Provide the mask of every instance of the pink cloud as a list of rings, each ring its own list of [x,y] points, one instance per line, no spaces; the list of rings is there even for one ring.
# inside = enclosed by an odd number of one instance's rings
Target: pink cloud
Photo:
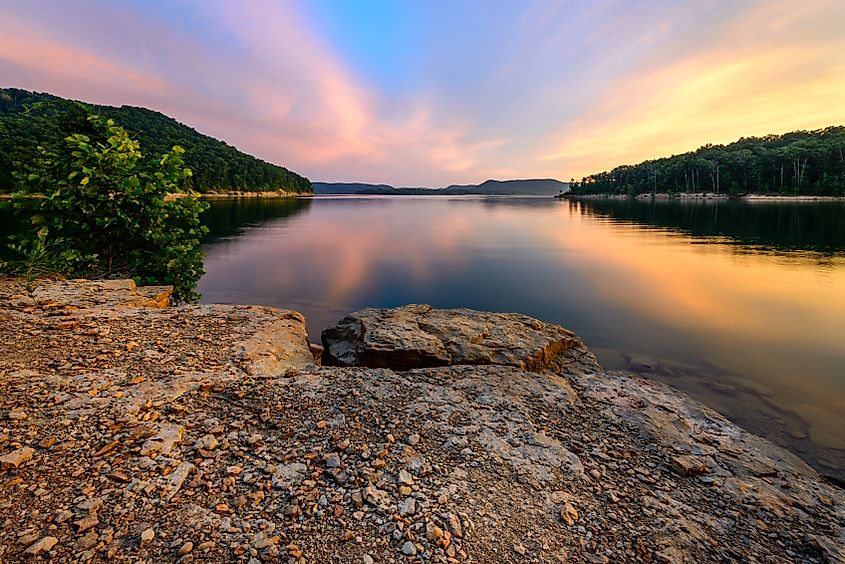
[[[172,24],[139,7],[121,3],[59,5],[40,18],[38,6],[21,5],[6,10],[0,24],[0,70],[7,84],[100,103],[140,105],[156,109],[245,151],[318,179],[437,185],[480,181],[489,177],[555,177],[566,179],[628,162],[692,149],[707,142],[727,142],[741,136],[845,123],[841,100],[845,95],[845,39],[837,25],[845,15],[842,3],[810,0],[801,3],[748,1],[726,10],[723,5],[692,4],[636,9],[608,0],[576,8],[548,2],[532,2],[502,25],[504,48],[492,28],[489,36],[491,51],[481,70],[471,69],[478,84],[443,84],[455,69],[447,58],[463,45],[459,39],[433,47],[426,64],[444,73],[413,77],[419,83],[409,92],[387,94],[356,71],[310,15],[308,2],[256,0],[234,3],[215,0],[192,3],[189,23]],[[461,21],[451,21],[449,29],[460,29]]]

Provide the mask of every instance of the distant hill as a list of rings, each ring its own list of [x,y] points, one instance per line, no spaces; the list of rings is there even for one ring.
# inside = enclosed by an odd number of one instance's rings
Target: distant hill
[[[312,184],[314,194],[323,194],[327,195],[336,194],[356,194],[366,190],[394,190],[395,188],[389,185],[383,184],[349,183],[336,183],[314,182]]]
[[[139,141],[144,157],[155,157],[168,151],[176,144],[186,149],[185,158],[186,164],[193,172],[192,187],[200,192],[229,190],[311,192],[311,184],[308,179],[285,168],[248,155],[223,142],[201,133],[159,112],[140,107],[87,105],[95,112],[111,118]],[[61,111],[29,111],[33,104],[41,102],[53,102],[68,101],[50,94],[32,92],[13,88],[0,89],[0,192],[15,190],[15,181],[11,173],[17,168],[15,163],[34,158],[38,145],[58,147],[67,132],[63,128]]]
[[[555,179],[519,179],[517,180],[487,180],[479,185],[452,185],[443,189],[444,193],[455,193],[465,190],[477,190],[480,194],[503,195],[554,195],[569,189],[569,184]]]
[[[452,185],[444,188],[404,187],[397,188],[389,185],[381,184],[351,183],[325,183],[317,182],[313,183],[314,194],[357,194],[380,195],[556,195],[562,191],[567,192],[570,184],[553,179],[525,179],[523,180],[488,180],[480,184]]]

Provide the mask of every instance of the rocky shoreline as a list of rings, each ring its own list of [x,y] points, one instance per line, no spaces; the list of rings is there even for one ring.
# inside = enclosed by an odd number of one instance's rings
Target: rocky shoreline
[[[324,333],[322,347],[308,343],[304,317],[296,312],[263,307],[210,305],[168,307],[169,288],[137,288],[129,281],[44,282],[32,289],[14,280],[0,280],[0,377],[4,389],[0,419],[0,561],[115,562],[725,562],[845,562],[845,495],[794,455],[737,427],[710,409],[662,384],[603,370],[575,333],[525,316],[413,306],[355,312]]]

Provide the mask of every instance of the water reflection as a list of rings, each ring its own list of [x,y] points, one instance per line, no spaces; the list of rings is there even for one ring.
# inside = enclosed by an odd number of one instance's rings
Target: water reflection
[[[689,202],[682,201],[654,202],[635,200],[579,200],[565,203],[586,215],[608,218],[615,221],[633,223],[650,228],[661,228],[703,238],[704,242],[723,239],[736,243],[743,252],[790,251],[809,251],[825,255],[841,253],[845,246],[845,207],[840,203],[761,202],[727,201]]]
[[[25,227],[24,220],[16,214],[11,201],[5,200],[0,200],[0,260],[9,259],[17,259],[17,255],[9,249],[8,245],[11,241],[10,236],[21,234]]]
[[[347,312],[360,307],[426,303],[441,307],[467,307],[496,311],[519,311],[578,331],[608,368],[633,370],[686,390],[753,431],[791,448],[825,472],[845,479],[845,220],[845,206],[825,204],[684,205],[631,202],[561,202],[543,198],[327,197],[310,200],[243,200],[214,202],[205,218],[212,231],[204,243],[207,273],[199,285],[205,302],[256,303],[298,309],[306,315],[312,339]],[[0,226],[11,226],[12,216],[0,209]]]
[[[304,198],[300,199],[288,198],[281,199],[269,198],[240,198],[215,201],[204,213],[202,219],[205,224],[210,226],[210,231],[202,243],[207,244],[236,235],[248,227],[260,225],[273,219],[288,217],[307,210],[311,203],[310,199]]]

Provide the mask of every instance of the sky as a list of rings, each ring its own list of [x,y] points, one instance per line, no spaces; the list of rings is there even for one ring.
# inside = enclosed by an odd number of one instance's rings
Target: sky
[[[285,166],[316,181],[382,182],[403,186],[436,186],[496,179],[546,177],[568,180],[626,163],[688,151],[707,143],[726,143],[742,137],[845,124],[845,2],[841,0],[702,0],[698,1],[542,0],[128,0],[0,1],[0,86],[40,91],[100,104],[145,106],[154,109],[261,158]]]

